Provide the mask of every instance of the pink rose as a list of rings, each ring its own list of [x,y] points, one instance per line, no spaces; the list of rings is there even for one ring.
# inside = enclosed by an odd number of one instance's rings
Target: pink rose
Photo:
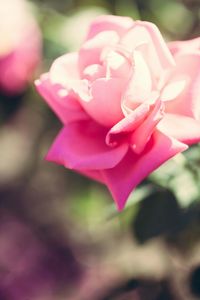
[[[37,65],[40,59],[41,51],[41,37],[39,29],[27,3],[23,0],[5,0],[0,5],[0,34],[1,38],[0,51],[0,89],[1,89],[8,94],[14,94],[22,91],[25,87],[28,80],[30,80]]]
[[[138,21],[132,21],[129,17],[107,16],[100,16],[91,24],[87,38],[78,52],[66,54],[55,61],[48,73],[43,75],[36,83],[38,91],[45,99],[63,123],[63,127],[47,155],[47,159],[75,170],[105,184],[110,191],[116,203],[118,210],[122,210],[130,193],[145,177],[171,157],[186,149],[188,144],[197,143],[200,139],[200,102],[198,90],[200,86],[200,52],[193,49],[183,54],[172,56],[157,27],[153,23]]]

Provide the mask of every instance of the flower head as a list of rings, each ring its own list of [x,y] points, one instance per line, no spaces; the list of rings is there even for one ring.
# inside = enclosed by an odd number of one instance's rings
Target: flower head
[[[200,137],[199,111],[200,107],[198,89],[200,77],[200,52],[193,49],[184,53],[178,51],[170,51],[157,27],[152,23],[133,20],[127,17],[111,16],[100,16],[92,22],[87,37],[78,52],[66,54],[55,61],[47,74],[42,75],[36,83],[38,90],[60,119],[63,124],[63,128],[47,154],[47,159],[75,170],[105,184],[110,191],[119,210],[123,209],[130,192],[148,175],[166,161],[178,153],[187,149],[188,145],[199,141]]]

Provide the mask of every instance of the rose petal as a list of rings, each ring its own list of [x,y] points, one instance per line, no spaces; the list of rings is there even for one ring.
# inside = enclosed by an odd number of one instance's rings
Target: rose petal
[[[76,53],[68,53],[56,59],[52,65],[49,73],[50,79],[53,84],[60,84],[64,86],[65,87],[69,85],[68,81],[75,80],[81,79],[80,78],[78,67],[78,54]]]
[[[166,114],[159,124],[158,125],[159,130],[160,130],[166,134],[171,136],[179,140],[180,141],[189,145],[191,144],[200,142],[200,121],[197,121],[189,117],[181,115],[171,114]]]
[[[138,51],[134,51],[134,68],[128,84],[123,96],[123,100],[122,104],[131,109],[134,109],[140,104],[149,98],[151,92],[152,86],[151,75],[147,66],[142,56]]]
[[[168,47],[170,51],[173,55],[173,56],[179,53],[180,52],[184,52],[184,53],[193,51],[198,50],[200,50],[200,37],[197,38],[185,41],[177,41],[168,43]]]
[[[134,23],[132,19],[128,17],[115,16],[111,15],[103,15],[98,17],[91,23],[87,37],[87,40],[92,38],[100,32],[109,30],[116,31],[119,36],[123,35],[133,24]]]
[[[102,173],[104,177],[105,182],[109,189],[116,203],[116,205],[119,211],[123,209],[129,195],[140,182],[163,163],[178,153],[183,151],[187,149],[187,145],[183,144],[172,138],[169,137],[158,131],[153,134],[151,142],[142,154],[138,155],[131,151],[129,151],[122,161],[115,167],[111,169],[103,170]]]
[[[47,155],[47,160],[53,161],[59,164],[61,164],[68,168],[79,170],[97,170],[109,168],[113,168],[117,164],[119,163],[126,153],[129,145],[123,144],[115,148],[108,147],[105,142],[106,130],[94,122],[92,121],[82,121],[78,122],[71,123],[64,127],[59,134],[54,143],[51,147]]]
[[[119,77],[125,78],[129,76],[130,76],[131,68],[132,67],[130,62],[126,57],[126,56],[121,53],[117,52],[119,51],[109,50],[104,60],[104,64],[105,64],[107,70],[107,74],[105,75],[109,78],[112,77],[121,78]]]
[[[146,102],[144,103],[143,103],[134,110],[124,118],[112,127],[106,136],[106,142],[108,145],[112,145],[119,134],[129,133],[136,129],[141,123],[144,119],[149,111],[150,105]]]
[[[181,80],[173,81],[168,83],[164,88],[161,93],[160,99],[163,101],[170,101],[174,99],[180,95],[183,91],[186,85],[187,81],[187,79],[183,79]]]
[[[52,109],[62,122],[64,124],[77,120],[83,120],[88,119],[87,115],[82,108],[79,102],[71,95],[66,91],[68,90],[63,89],[62,86],[56,85],[52,85],[49,79],[49,78],[48,74],[46,74],[41,77],[41,79],[35,82],[37,90],[46,101]]]
[[[131,30],[129,30],[127,34],[122,38],[121,43],[131,51],[135,49],[140,50],[144,55],[146,61],[152,72],[155,76],[159,76],[163,71],[163,70],[171,67],[175,65],[173,58],[165,43],[161,34],[156,25],[153,24],[153,23],[141,21],[136,21],[133,26]]]
[[[117,44],[119,40],[119,37],[116,32],[112,31],[105,31],[98,33],[95,37],[85,42],[82,46],[79,51],[79,66],[81,74],[82,74],[85,68],[90,65],[95,64],[100,64],[100,59],[102,51],[106,47],[112,46]]]
[[[105,126],[112,126],[122,119],[123,115],[121,107],[121,98],[123,89],[125,84],[123,79],[115,78],[108,79],[102,78],[93,82],[90,89],[91,97],[88,101],[80,98],[80,101],[86,112],[96,121],[101,124]]]
[[[105,71],[105,67],[102,66],[98,64],[92,64],[94,65],[90,65],[84,69],[83,74],[83,78],[86,79],[91,82],[99,78],[105,77],[106,72]]]
[[[102,171],[94,170],[76,170],[77,172],[90,178],[103,184],[104,184],[104,180],[102,175],[101,172]]]
[[[177,55],[175,58],[177,66],[173,71],[171,75],[171,82],[175,81],[178,77],[187,78],[187,82],[186,86],[184,90],[174,101],[166,102],[166,111],[170,113],[180,114],[198,119],[200,118],[200,95],[199,91],[200,81],[200,53],[188,53]]]
[[[131,137],[131,142],[133,151],[138,154],[142,152],[146,146],[146,145],[155,129],[155,128],[162,118],[163,118],[164,112],[163,113],[164,105],[160,100],[158,101],[157,101],[153,108],[151,112],[141,125],[134,131]]]

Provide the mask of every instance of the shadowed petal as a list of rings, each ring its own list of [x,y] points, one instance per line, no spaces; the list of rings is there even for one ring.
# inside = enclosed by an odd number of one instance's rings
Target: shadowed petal
[[[116,203],[117,207],[119,211],[123,209],[129,195],[140,182],[163,163],[178,153],[183,151],[187,149],[187,145],[184,144],[157,131],[152,136],[152,138],[149,144],[146,148],[144,152],[138,155],[133,152],[134,151],[129,151],[122,161],[115,167],[111,169],[103,170],[102,173],[104,177],[105,182],[113,197]]]
[[[123,144],[118,147],[114,148],[108,147],[105,142],[106,130],[94,122],[92,121],[81,121],[68,124],[62,129],[46,156],[47,160],[53,161],[64,166],[72,169],[81,170],[97,170],[109,168],[113,168],[117,164],[119,163],[126,153],[129,145]]]
[[[77,171],[76,169],[76,172],[81,173],[79,174],[85,175],[85,176],[101,183],[104,184],[104,180],[102,175],[101,172],[102,171],[94,170],[79,170]]]

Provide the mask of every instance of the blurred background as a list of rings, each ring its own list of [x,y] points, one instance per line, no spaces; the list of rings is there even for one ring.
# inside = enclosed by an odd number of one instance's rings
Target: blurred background
[[[130,16],[135,19],[149,20],[157,24],[167,40],[189,39],[200,35],[200,0],[95,0],[91,1],[87,0],[8,0],[0,2],[0,32],[1,36],[0,51],[0,300],[169,300],[185,300],[200,299],[200,145],[195,145],[183,154],[166,163],[139,186],[129,200],[123,213],[117,213],[112,199],[105,187],[77,174],[44,160],[44,156],[62,125],[34,89],[34,79],[47,70],[56,57],[79,47],[85,36],[89,22],[96,16],[102,14],[113,14]]]

